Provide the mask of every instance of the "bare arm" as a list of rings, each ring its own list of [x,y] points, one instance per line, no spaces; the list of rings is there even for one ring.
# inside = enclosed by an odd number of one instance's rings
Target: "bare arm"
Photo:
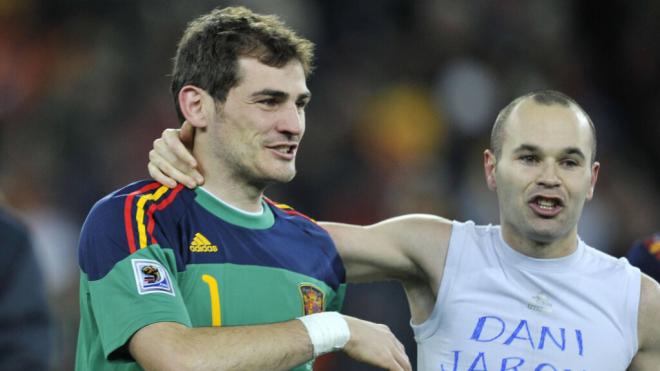
[[[409,215],[391,219],[369,226],[358,226],[336,223],[321,223],[330,233],[344,261],[349,281],[365,281],[397,279],[405,283],[420,280],[426,281],[430,278],[436,281],[440,279],[451,231],[451,223],[443,218],[427,215]],[[180,182],[191,188],[203,184],[203,178],[196,169],[196,161],[188,149],[192,145],[193,127],[184,122],[181,129],[166,129],[159,138],[154,141],[154,148],[149,152],[150,161],[148,167],[151,175],[155,180],[172,187]]]
[[[397,280],[404,281],[426,280],[432,276],[438,277],[438,267],[443,265],[451,232],[451,222],[443,218],[431,215],[413,214],[393,218],[368,226],[360,226],[329,222],[320,223],[330,234],[343,260],[347,275],[347,280],[356,282],[367,281]]]
[[[286,322],[273,324],[249,326],[189,328],[176,323],[166,322],[155,323],[139,330],[130,340],[129,351],[139,364],[146,370],[283,370],[292,368],[311,359],[313,354],[313,348],[306,330],[301,321],[293,320]],[[402,346],[386,326],[380,325],[350,317],[344,315],[352,335],[343,350],[351,357],[364,362],[390,370],[408,370],[412,369]]]
[[[180,324],[168,322],[155,323],[139,330],[132,338],[129,344],[129,352],[145,370],[249,370],[264,369],[279,370],[291,368],[310,360],[312,356],[312,347],[304,327],[300,321],[293,321],[270,325],[217,328],[210,327],[198,328],[188,328]]]
[[[320,223],[329,232],[343,260],[349,282],[393,280],[401,281],[407,296],[413,322],[421,323],[431,314],[444,270],[452,225],[448,220],[436,216],[416,214],[392,218],[370,226],[359,226],[336,223]]]
[[[629,368],[630,371],[657,371],[660,364],[660,284],[644,274],[642,277],[641,292],[639,308],[638,325],[639,349]]]

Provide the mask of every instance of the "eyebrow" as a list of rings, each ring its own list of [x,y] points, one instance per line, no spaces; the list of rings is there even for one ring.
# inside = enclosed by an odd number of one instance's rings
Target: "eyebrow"
[[[563,151],[566,155],[575,155],[579,157],[584,160],[586,157],[582,151],[578,148],[574,147],[570,147]]]
[[[537,153],[541,151],[539,147],[534,145],[526,144],[522,144],[514,150],[514,153],[527,152]],[[584,160],[586,157],[580,149],[576,147],[568,147],[562,151],[562,155],[574,155]]]
[[[525,152],[540,152],[539,147],[537,146],[526,144],[522,144],[513,151],[514,153]]]
[[[289,97],[288,93],[279,90],[269,89],[265,89],[258,91],[251,94],[252,97],[265,96],[269,96],[275,98],[285,99]],[[297,99],[307,99],[307,100],[311,99],[311,92],[307,91],[298,95]]]

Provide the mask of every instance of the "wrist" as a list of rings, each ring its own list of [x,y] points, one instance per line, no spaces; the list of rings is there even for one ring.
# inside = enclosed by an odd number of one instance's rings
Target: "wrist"
[[[314,357],[317,357],[323,354],[343,349],[350,339],[350,330],[346,321],[341,313],[335,312],[323,312],[309,315],[298,318],[306,328],[312,344]]]

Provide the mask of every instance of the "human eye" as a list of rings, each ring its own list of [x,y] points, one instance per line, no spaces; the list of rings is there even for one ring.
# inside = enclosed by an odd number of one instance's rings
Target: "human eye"
[[[296,106],[300,109],[305,109],[309,102],[309,100],[304,99],[306,100],[300,100],[296,101]]]
[[[280,103],[279,102],[277,99],[273,98],[266,98],[259,100],[258,103],[268,107],[273,107]]]
[[[519,155],[518,160],[521,162],[526,165],[533,165],[537,163],[539,161],[537,156],[532,154],[524,154],[520,156]]]
[[[565,159],[560,162],[560,163],[563,167],[567,168],[571,168],[578,167],[580,164],[577,160],[573,159]]]

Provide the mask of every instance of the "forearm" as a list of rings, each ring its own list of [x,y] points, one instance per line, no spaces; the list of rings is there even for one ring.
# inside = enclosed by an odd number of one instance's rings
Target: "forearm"
[[[145,370],[283,370],[292,368],[311,359],[313,355],[313,348],[303,324],[298,319],[282,323],[250,326],[189,328],[174,323],[158,323],[142,328],[130,342],[130,352]]]
[[[281,323],[251,326],[191,328],[172,322],[155,323],[140,329],[129,342],[129,352],[145,370],[283,370],[292,368],[309,360],[314,356],[341,349],[354,359],[392,371],[410,371],[411,367],[402,344],[396,339],[387,326],[377,324],[332,312],[324,312],[306,316],[296,320]]]

